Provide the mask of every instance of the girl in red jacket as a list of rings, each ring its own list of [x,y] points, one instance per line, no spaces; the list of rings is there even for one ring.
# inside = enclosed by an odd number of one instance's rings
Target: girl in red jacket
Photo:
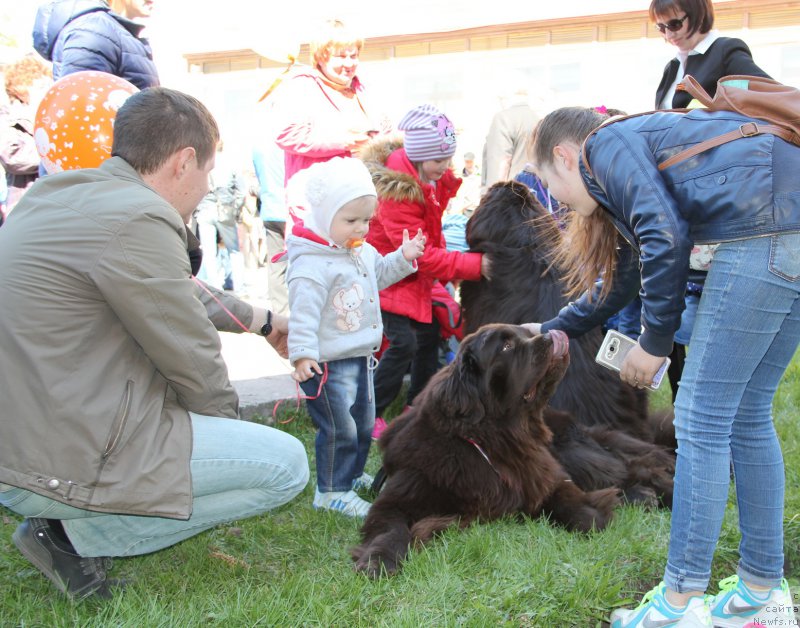
[[[451,158],[456,150],[455,130],[451,121],[434,106],[426,104],[415,107],[404,116],[397,127],[404,132],[403,140],[380,140],[367,146],[361,156],[371,171],[378,195],[378,208],[372,222],[367,239],[382,255],[395,250],[402,244],[404,228],[412,233],[421,228],[428,243],[424,255],[418,259],[418,272],[380,292],[380,303],[384,332],[390,345],[382,355],[374,378],[377,425],[373,435],[376,439],[386,424],[380,416],[401,390],[404,374],[411,368],[411,380],[407,398],[409,404],[438,369],[439,325],[433,315],[431,291],[435,281],[476,280],[489,274],[489,258],[481,254],[447,251],[442,233],[442,214],[462,183],[451,171]]]

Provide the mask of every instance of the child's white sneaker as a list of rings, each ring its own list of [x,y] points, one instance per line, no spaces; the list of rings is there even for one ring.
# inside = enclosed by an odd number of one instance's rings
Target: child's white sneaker
[[[371,504],[360,497],[352,490],[341,492],[320,492],[317,487],[312,505],[315,509],[335,511],[353,517],[362,517],[366,516],[370,508]]]
[[[774,626],[778,628],[786,628],[798,626],[791,595],[786,580],[782,580],[781,585],[767,591],[760,592],[751,590],[735,575],[720,581],[720,592],[709,601],[714,628],[744,628],[750,626]]]
[[[354,479],[352,487],[354,491],[363,490],[371,490],[374,481],[373,477],[365,472],[365,473]]]

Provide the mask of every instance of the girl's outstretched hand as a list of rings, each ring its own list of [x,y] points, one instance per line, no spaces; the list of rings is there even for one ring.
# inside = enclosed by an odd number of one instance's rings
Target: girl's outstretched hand
[[[491,279],[491,273],[492,265],[491,260],[488,254],[484,253],[481,259],[481,276],[488,280]]]
[[[420,228],[412,240],[411,237],[410,239],[408,229],[403,229],[403,243],[401,249],[404,257],[409,263],[422,256],[425,248],[426,238]]]

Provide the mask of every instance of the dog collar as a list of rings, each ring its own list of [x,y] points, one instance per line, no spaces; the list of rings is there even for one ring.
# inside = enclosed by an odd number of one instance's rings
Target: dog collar
[[[464,438],[464,440],[472,445],[480,454],[490,466],[493,470],[504,483],[506,482],[503,476],[495,466],[492,462],[488,455],[482,447],[474,440],[470,438]]]

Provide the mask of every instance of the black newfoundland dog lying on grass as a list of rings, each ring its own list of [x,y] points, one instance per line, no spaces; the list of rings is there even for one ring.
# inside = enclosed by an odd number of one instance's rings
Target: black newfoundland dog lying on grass
[[[495,184],[486,194],[467,225],[467,241],[472,251],[488,253],[492,260],[492,279],[461,283],[460,294],[466,334],[488,323],[520,324],[550,320],[567,303],[558,269],[551,266],[554,248],[562,237],[556,221],[522,183],[510,181]],[[570,342],[571,366],[549,403],[553,408],[567,412],[583,425],[614,428],[634,437],[675,448],[672,412],[652,413],[648,411],[648,393],[623,383],[617,374],[596,364],[595,357],[602,340],[602,330],[598,328]]]
[[[586,531],[605,528],[621,498],[618,488],[584,491],[553,453],[551,431],[545,421],[546,406],[569,365],[568,339],[562,331],[536,336],[518,325],[487,325],[464,339],[454,362],[438,372],[407,411],[391,423],[379,442],[388,479],[374,502],[361,530],[362,543],[351,551],[356,569],[373,577],[396,572],[412,545],[422,544],[452,525],[466,526],[475,520],[488,521],[514,513],[533,517],[543,514],[571,530]]]

